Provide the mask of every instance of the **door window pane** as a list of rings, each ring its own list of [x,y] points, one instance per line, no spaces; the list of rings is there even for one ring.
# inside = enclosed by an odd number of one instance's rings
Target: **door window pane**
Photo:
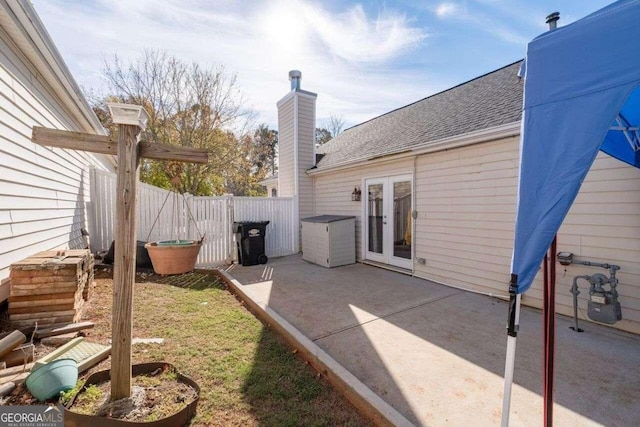
[[[393,182],[393,226],[394,244],[393,255],[400,258],[411,259],[412,232],[411,201],[411,181]]]
[[[383,254],[383,207],[383,184],[368,185],[368,228],[369,232],[368,241],[368,251]]]

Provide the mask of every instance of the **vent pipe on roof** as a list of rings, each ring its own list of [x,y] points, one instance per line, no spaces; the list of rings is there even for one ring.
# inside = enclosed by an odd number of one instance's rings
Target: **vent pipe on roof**
[[[289,72],[289,79],[291,83],[291,90],[300,90],[301,88],[301,71],[297,70],[292,70],[290,71]]]
[[[558,12],[554,12],[552,13],[546,17],[546,22],[549,26],[549,30],[555,30],[557,27],[557,22],[560,18],[560,13]]]

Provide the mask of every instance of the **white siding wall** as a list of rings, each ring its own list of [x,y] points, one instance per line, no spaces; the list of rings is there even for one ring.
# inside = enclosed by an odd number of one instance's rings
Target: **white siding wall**
[[[307,175],[306,171],[314,166],[315,122],[315,97],[297,94],[298,102],[298,156],[299,168],[298,172],[299,182],[299,218],[309,217],[313,215],[313,189],[311,177]]]
[[[482,291],[505,295],[509,279],[517,189],[518,159],[518,137],[418,157],[417,189],[417,221],[416,257],[426,258],[426,265],[415,264],[416,275],[444,283]],[[617,263],[621,266],[619,291],[625,320],[615,326],[640,333],[640,276],[637,261],[640,255],[640,171],[601,153],[588,175],[577,199],[558,234],[558,250],[573,252],[576,257],[601,262]],[[557,311],[572,316],[572,300],[569,291],[573,277],[580,274],[607,273],[602,269],[570,266],[565,270],[559,265],[557,289]],[[541,275],[523,298],[523,303],[540,308],[542,304]],[[581,317],[585,317],[587,292],[583,285],[580,304]]]
[[[293,123],[294,107],[294,98],[290,97],[278,107],[278,153],[279,158],[278,163],[278,196],[286,197],[290,197],[295,194],[294,173],[294,127]]]
[[[416,274],[436,281],[486,292],[496,292],[505,296],[510,274],[509,270],[513,239],[518,168],[518,138],[509,139],[425,155],[418,158],[416,180],[416,208],[418,215],[416,222],[416,257],[426,259],[426,265],[415,264]]]
[[[351,194],[356,186],[361,187],[363,203],[366,199],[366,189],[362,187],[364,178],[370,178],[412,173],[413,167],[413,158],[401,161],[391,162],[356,168],[314,176],[314,203],[316,215],[332,214],[339,215],[352,215],[356,217],[356,256],[358,260],[362,259],[361,243],[362,233],[362,202],[351,202]]]
[[[513,240],[519,155],[519,137],[501,140],[419,156],[417,160],[416,175],[416,257],[426,259],[426,265],[414,263],[415,275],[454,286],[507,296]],[[640,334],[640,182],[640,171],[600,153],[587,177],[577,199],[558,234],[558,250],[573,252],[575,257],[600,262],[614,263],[621,265],[619,290],[624,320],[614,326]],[[413,170],[413,158],[314,176],[316,214],[343,214],[356,216],[357,256],[361,260],[361,202],[351,202],[353,187],[361,184],[363,178],[408,173]],[[573,276],[607,272],[601,269],[575,266],[565,268],[558,266],[557,311],[572,316],[570,288]],[[537,277],[536,282],[523,298],[523,304],[541,308],[541,278]],[[580,316],[585,319],[587,289],[581,284]],[[363,201],[367,197],[363,187]]]
[[[279,196],[278,191],[278,184],[276,181],[275,183],[271,183],[265,186],[266,190],[266,197],[277,197]]]
[[[60,149],[52,149],[36,145],[30,141],[32,129],[34,125],[62,129],[80,130],[79,126],[64,109],[61,102],[40,80],[39,74],[11,42],[9,37],[0,28],[0,117],[0,280],[8,277],[10,264],[41,250],[83,246],[80,229],[86,226],[87,216],[85,210],[89,201],[89,186],[88,165],[94,165],[103,170],[109,169],[108,162],[101,156]],[[0,300],[4,296],[0,289]]]
[[[558,235],[558,251],[573,252],[576,257],[603,263],[611,263],[620,265],[621,269],[617,275],[620,281],[618,288],[622,308],[623,320],[615,325],[640,334],[640,170],[625,164],[603,153],[599,153]],[[566,268],[558,266],[558,282],[557,303],[563,307],[570,307],[572,303],[570,289],[574,275],[601,273],[608,274],[604,269],[571,265]],[[525,301],[529,304],[540,307],[542,298],[541,278],[539,276],[537,283],[527,294]],[[581,281],[581,293],[579,297],[580,316],[586,316],[588,289]],[[564,312],[571,315],[567,308]]]

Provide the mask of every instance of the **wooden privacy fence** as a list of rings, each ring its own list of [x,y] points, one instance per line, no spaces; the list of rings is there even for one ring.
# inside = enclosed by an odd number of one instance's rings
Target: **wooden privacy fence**
[[[205,237],[197,262],[198,265],[217,265],[227,263],[236,258],[235,244],[233,230],[233,221],[270,221],[266,235],[266,254],[270,257],[290,255],[297,252],[297,239],[293,198],[239,197],[232,196],[210,197],[179,196],[171,195],[167,198],[169,191],[146,184],[140,183],[137,190],[137,239],[143,241],[171,240],[179,238],[198,239],[198,229]],[[116,194],[116,174],[91,169],[91,207],[89,216],[91,249],[95,251],[108,249],[115,236],[114,229]],[[159,217],[157,216],[166,198],[166,203]],[[189,216],[189,208],[195,221]]]

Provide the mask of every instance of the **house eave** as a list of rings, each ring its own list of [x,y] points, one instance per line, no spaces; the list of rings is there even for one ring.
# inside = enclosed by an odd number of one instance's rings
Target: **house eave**
[[[430,153],[452,149],[519,135],[521,127],[521,121],[510,123],[442,139],[421,144],[409,149],[404,148],[395,152],[391,152],[385,155],[351,161],[324,168],[315,168],[307,170],[307,174],[311,176],[320,175],[361,166],[387,162]]]
[[[1,1],[5,17],[11,21],[12,25],[11,37],[15,38],[23,52],[36,69],[40,75],[54,91],[72,115],[82,127],[82,131],[100,134],[107,134],[80,89],[30,2],[26,1],[11,2]]]
[[[67,112],[77,124],[79,131],[104,135],[108,134],[93,111],[56,47],[54,43],[30,2],[23,0],[14,2],[12,1],[0,0],[0,20],[8,35],[33,68],[34,78],[40,79],[47,84],[58,98]],[[104,155],[95,155],[103,158],[114,167],[116,163],[114,156]]]

